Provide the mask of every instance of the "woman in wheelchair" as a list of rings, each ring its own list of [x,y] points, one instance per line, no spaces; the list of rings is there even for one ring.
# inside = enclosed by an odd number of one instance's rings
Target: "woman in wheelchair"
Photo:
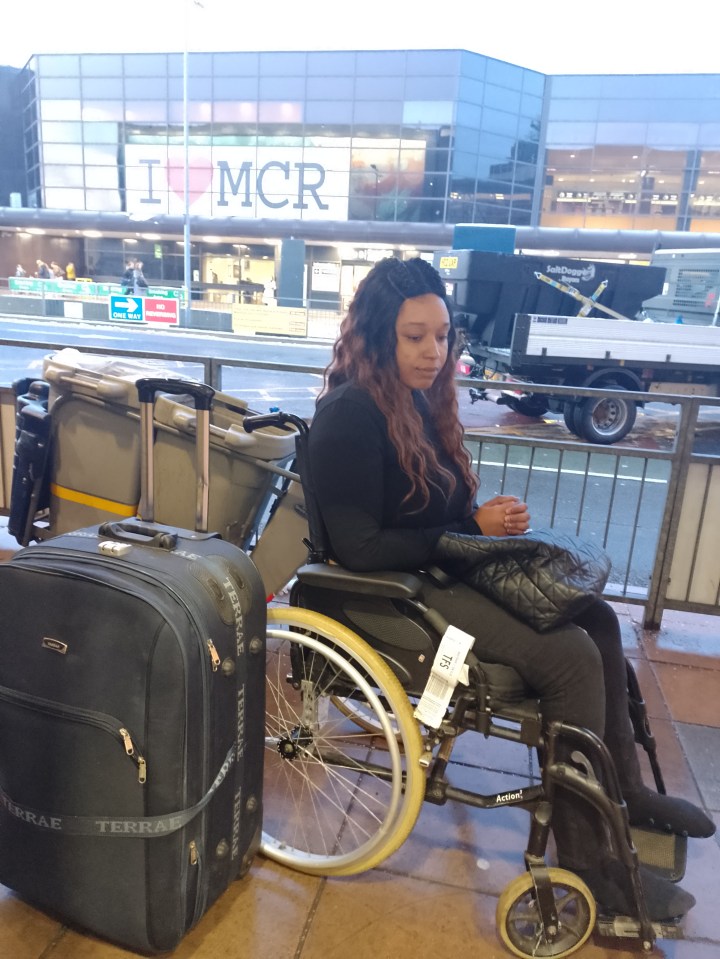
[[[433,563],[435,544],[444,531],[491,535],[523,535],[530,523],[527,505],[510,496],[498,496],[479,506],[474,502],[478,483],[464,446],[454,382],[456,333],[443,281],[431,265],[419,258],[402,261],[388,257],[377,264],[359,286],[342,325],[309,434],[309,461],[317,504],[328,533],[333,557],[354,571],[393,570],[421,571]],[[540,634],[462,582],[444,588],[422,573],[425,601],[457,627],[476,637],[474,650],[481,660],[512,666],[538,695],[543,721],[560,720],[589,729],[603,739],[615,763],[631,824],[694,837],[711,837],[715,826],[704,812],[687,801],[657,793],[643,784],[629,712],[626,666],[618,620],[612,608],[600,599],[571,624]],[[560,787],[556,794],[552,822],[559,865],[581,876],[599,904],[612,913],[629,914],[621,866],[601,840],[595,811]],[[692,896],[673,883],[641,865],[641,880],[650,920],[661,922],[683,916],[695,904]]]

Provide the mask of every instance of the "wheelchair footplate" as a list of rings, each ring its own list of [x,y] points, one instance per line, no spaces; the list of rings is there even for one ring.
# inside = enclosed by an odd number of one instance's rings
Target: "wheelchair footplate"
[[[598,935],[605,937],[637,939],[641,938],[640,924],[637,919],[625,916],[611,915],[605,915],[598,913],[596,919],[595,930]],[[679,940],[684,938],[681,919],[672,921],[656,922],[651,923],[654,935],[658,939]]]
[[[679,882],[685,874],[687,857],[687,838],[662,831],[631,827],[631,835],[640,863],[644,865],[660,876],[672,882]],[[597,914],[596,931],[600,936],[620,938],[641,938],[640,924],[636,919],[625,916]],[[684,938],[681,918],[673,921],[651,922],[655,938],[677,940]]]
[[[687,859],[687,838],[663,831],[631,827],[631,835],[641,863],[663,878],[673,882],[680,882],[685,874]]]

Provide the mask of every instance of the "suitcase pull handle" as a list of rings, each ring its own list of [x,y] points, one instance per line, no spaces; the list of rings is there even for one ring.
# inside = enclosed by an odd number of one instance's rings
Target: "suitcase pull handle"
[[[154,519],[154,479],[153,440],[154,402],[156,393],[189,394],[193,397],[196,411],[196,506],[195,529],[199,532],[208,532],[209,500],[210,412],[215,391],[209,384],[185,381],[175,378],[159,378],[149,377],[136,380],[141,417],[141,494],[139,510],[141,519],[152,523]]]
[[[99,532],[100,536],[109,537],[120,542],[132,543],[139,545],[161,548],[170,551],[176,548],[178,538],[176,534],[150,525],[131,520],[124,522],[107,522],[100,525]]]
[[[156,393],[161,392],[177,395],[188,394],[193,395],[196,410],[210,410],[215,391],[209,384],[191,382],[170,378],[142,378],[137,380],[136,386],[140,403],[153,403]]]

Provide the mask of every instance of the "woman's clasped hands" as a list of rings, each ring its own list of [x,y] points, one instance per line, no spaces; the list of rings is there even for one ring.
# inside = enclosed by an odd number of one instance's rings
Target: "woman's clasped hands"
[[[521,535],[527,532],[530,527],[530,517],[527,504],[521,501],[515,496],[508,496],[498,495],[478,507],[472,516],[484,535],[493,536]]]

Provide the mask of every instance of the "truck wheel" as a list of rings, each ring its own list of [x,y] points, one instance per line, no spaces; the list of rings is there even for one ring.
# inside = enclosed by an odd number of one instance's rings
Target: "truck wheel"
[[[618,442],[629,433],[635,423],[637,408],[636,403],[630,400],[607,396],[603,397],[590,397],[578,404],[578,410],[574,421],[578,435],[592,443],[608,445]]]
[[[568,430],[573,434],[577,436],[579,435],[579,427],[576,423],[581,404],[574,401],[566,401],[563,407],[563,420]]]

